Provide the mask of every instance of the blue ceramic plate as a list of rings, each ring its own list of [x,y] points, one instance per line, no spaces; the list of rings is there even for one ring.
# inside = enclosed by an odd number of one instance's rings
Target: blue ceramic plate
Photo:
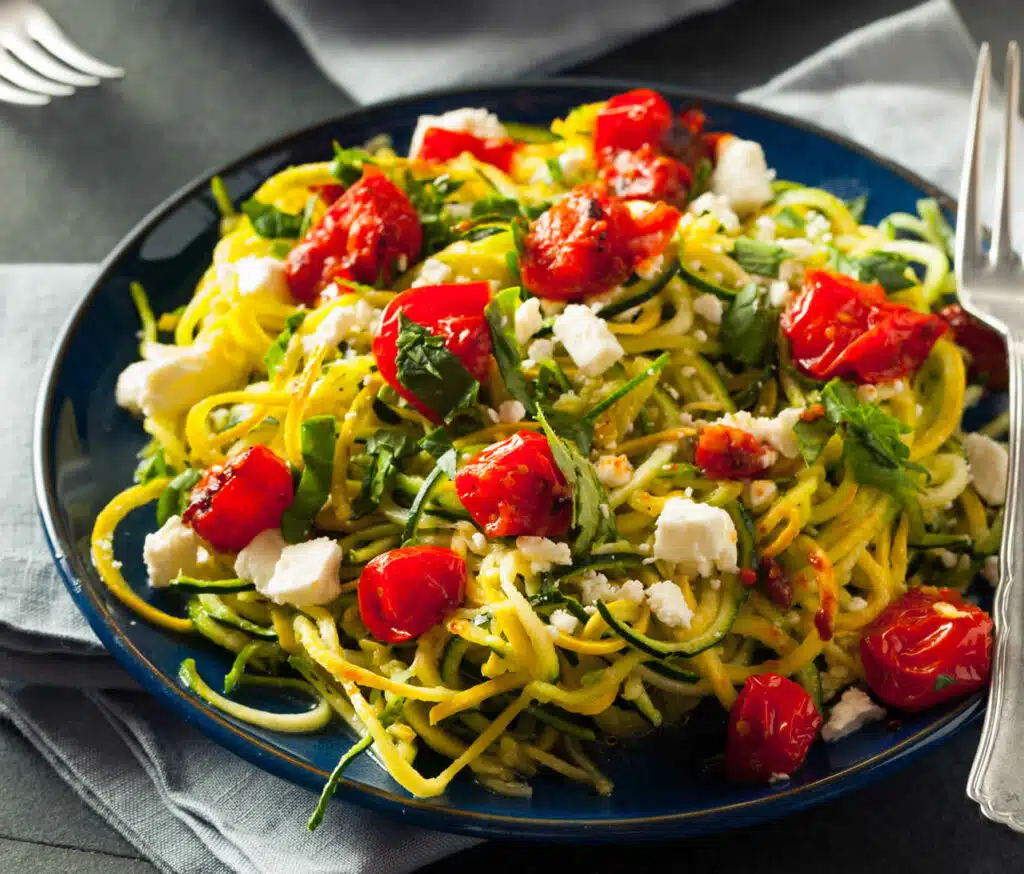
[[[184,690],[175,678],[181,660],[194,656],[202,675],[214,681],[230,666],[223,652],[197,638],[177,636],[140,621],[108,593],[90,564],[88,538],[98,510],[130,481],[136,454],[146,440],[138,422],[114,404],[116,375],[137,356],[137,317],[128,293],[129,281],[142,281],[159,313],[184,303],[207,266],[217,237],[218,211],[208,191],[209,174],[186,186],[148,216],[106,260],[95,283],[64,328],[47,371],[38,405],[34,449],[35,481],[40,512],[57,565],[73,598],[105,646],[154,697],[208,736],[260,767],[317,792],[351,739],[337,724],[319,735],[296,737],[255,729],[211,709]],[[368,757],[361,757],[347,771],[339,795],[427,827],[485,836],[571,840],[653,839],[730,828],[786,814],[849,791],[955,733],[982,710],[980,697],[907,718],[899,727],[876,724],[835,745],[817,744],[793,781],[765,788],[730,785],[703,763],[723,746],[723,718],[711,708],[691,726],[607,750],[601,759],[616,788],[612,798],[600,798],[586,788],[541,776],[530,801],[491,795],[467,778],[458,779],[441,799],[419,800],[411,797]],[[291,135],[218,170],[235,200],[248,196],[266,177],[290,164],[320,160],[331,154],[331,140],[354,145],[382,132],[391,134],[399,150],[405,148],[418,115],[467,106],[485,106],[505,119],[544,125],[577,104],[604,99],[636,83],[589,81],[507,85],[430,94],[364,109]],[[914,211],[916,198],[938,195],[949,208],[952,201],[907,171],[820,130],[757,109],[667,88],[659,89],[678,104],[700,103],[716,128],[761,142],[779,177],[824,187],[846,198],[868,192],[870,223],[895,210]],[[149,598],[140,556],[144,533],[155,528],[152,510],[135,512],[121,527],[115,550],[125,563],[125,577]],[[261,706],[288,706],[262,699]]]

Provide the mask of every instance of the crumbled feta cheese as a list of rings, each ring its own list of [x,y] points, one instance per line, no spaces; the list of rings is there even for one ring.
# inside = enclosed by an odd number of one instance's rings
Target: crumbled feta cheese
[[[798,408],[787,408],[774,417],[756,417],[745,411],[740,411],[723,416],[715,423],[731,426],[748,432],[763,442],[768,443],[786,458],[795,458],[799,456],[800,451],[794,428],[803,411]]]
[[[320,537],[312,540],[285,546],[275,566],[273,574],[262,591],[266,597],[278,604],[289,604],[300,607],[325,604],[335,599],[341,593],[340,570],[342,559],[342,550],[338,543],[328,537]]]
[[[292,299],[286,277],[284,263],[276,258],[248,256],[240,259],[234,265],[238,292],[244,296],[258,295],[279,303],[291,303]]]
[[[492,423],[497,423],[501,420],[498,412],[492,408],[487,407],[486,410],[486,414]]]
[[[950,569],[954,568],[958,564],[959,556],[955,553],[946,549],[938,550],[938,558],[945,568]]]
[[[774,197],[771,184],[775,174],[768,169],[764,151],[759,143],[731,136],[721,144],[717,158],[715,169],[710,178],[710,190],[717,195],[724,197],[738,215],[747,215],[762,207]]]
[[[780,308],[785,307],[788,303],[792,293],[788,282],[780,280],[772,280],[768,286],[768,295],[769,301],[773,307]]]
[[[595,377],[600,375],[625,355],[623,348],[604,320],[595,315],[588,307],[578,304],[571,304],[555,320],[553,330],[555,337],[560,341],[579,368],[588,376]]]
[[[670,628],[689,628],[693,613],[682,591],[676,583],[669,581],[662,581],[652,584],[646,591],[647,601],[656,618]]]
[[[768,480],[753,480],[747,485],[746,494],[747,502],[752,510],[756,512],[763,509],[775,500],[778,493],[778,489],[774,481]]]
[[[265,593],[283,551],[287,545],[279,529],[267,529],[258,535],[238,553],[234,565],[235,574],[240,578],[252,581],[259,592]]]
[[[535,362],[544,361],[552,359],[554,355],[554,342],[548,339],[544,338],[533,341],[530,345],[527,351],[528,357]]]
[[[604,455],[599,458],[595,466],[598,478],[602,484],[609,488],[615,488],[623,486],[629,482],[633,472],[633,467],[626,455]]]
[[[812,240],[824,238],[829,232],[831,228],[831,224],[828,218],[819,212],[813,211],[808,213],[805,225],[806,236]]]
[[[580,580],[581,598],[584,604],[592,605],[598,600],[608,603],[617,600],[627,600],[639,604],[643,603],[645,596],[643,583],[638,580],[628,580],[620,585],[609,583],[605,575],[598,573],[592,573]]]
[[[453,276],[453,270],[448,264],[436,258],[431,257],[426,259],[420,267],[418,277],[410,284],[414,287],[430,286],[450,282]]]
[[[519,536],[516,540],[516,549],[531,565],[531,569],[535,574],[550,571],[555,564],[562,565],[572,565],[572,557],[569,544],[556,542],[544,537],[530,536]]]
[[[695,215],[711,214],[727,233],[737,230],[740,226],[739,218],[731,206],[729,199],[712,192],[708,191],[694,199],[688,206],[688,211]]]
[[[506,136],[507,132],[496,115],[483,108],[467,108],[448,111],[439,116],[427,115],[420,115],[410,143],[409,154],[410,159],[416,158],[421,150],[424,136],[427,130],[434,128],[467,133],[483,139]]]
[[[737,533],[731,517],[725,510],[681,497],[671,497],[665,504],[656,524],[654,554],[656,558],[677,563],[686,574],[708,576],[716,569],[722,572],[733,572],[737,570]]]
[[[698,329],[693,332],[693,336],[695,340],[699,343],[703,343],[708,340],[708,336],[706,332],[701,329]]]
[[[717,296],[708,293],[700,295],[694,299],[693,304],[694,312],[712,324],[721,324],[723,313],[723,303]]]
[[[776,241],[778,245],[786,250],[797,258],[804,259],[811,257],[817,251],[817,247],[809,240],[802,238],[789,238]],[[787,279],[791,277],[782,276],[782,269],[788,264],[796,264],[790,260],[785,260],[780,266],[780,278]],[[797,267],[790,267],[789,269],[793,271]]]
[[[771,242],[775,239],[777,228],[776,220],[772,216],[762,215],[756,219],[755,224],[757,235],[757,239],[767,242]]]
[[[832,707],[829,719],[821,731],[822,738],[827,742],[834,742],[851,734],[870,722],[885,718],[886,711],[872,701],[866,693],[854,686],[845,691],[838,702]]]
[[[994,555],[986,557],[983,566],[982,572],[985,578],[991,585],[995,586],[999,580],[999,557]]]
[[[558,157],[558,161],[563,177],[568,181],[574,180],[582,174],[585,167],[589,160],[587,150],[581,146],[574,146],[561,153]]]
[[[659,254],[647,259],[639,265],[636,272],[639,277],[644,280],[654,280],[664,268],[665,257],[663,254]]]
[[[550,625],[559,631],[569,635],[574,634],[579,625],[579,620],[571,613],[567,610],[559,608],[551,612],[549,619]]]
[[[370,330],[379,317],[380,312],[361,299],[350,305],[335,305],[322,319],[314,331],[301,339],[305,356],[311,356],[319,346],[337,347],[345,337],[353,333]]]
[[[1008,455],[1006,447],[986,435],[972,432],[964,437],[963,444],[967,457],[975,489],[984,501],[991,505],[1002,505],[1005,501],[1008,473]]]
[[[861,404],[873,403],[877,401],[879,394],[877,387],[872,384],[864,384],[857,387],[856,391],[857,399]]]
[[[715,591],[720,590],[722,583],[721,579],[714,578],[709,581],[710,588]]]
[[[179,574],[190,576],[195,575],[201,562],[200,550],[207,554],[201,538],[189,527],[183,524],[180,517],[176,515],[171,517],[156,531],[146,535],[143,547],[143,556],[149,579],[149,584],[154,587],[165,587]]]
[[[552,184],[554,181],[551,170],[546,161],[536,166],[528,181],[529,184]]]
[[[526,416],[526,410],[523,404],[517,400],[510,400],[500,403],[498,411],[499,421],[505,423],[515,423],[520,421]]]
[[[852,612],[858,612],[866,608],[868,603],[867,600],[859,596],[854,596],[850,600],[848,609]]]
[[[542,328],[544,318],[541,311],[539,298],[533,297],[523,302],[516,310],[514,319],[516,340],[521,346],[525,346],[530,339]]]

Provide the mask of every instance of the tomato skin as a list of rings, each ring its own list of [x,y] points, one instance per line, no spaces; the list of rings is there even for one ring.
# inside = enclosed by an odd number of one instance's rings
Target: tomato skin
[[[366,165],[362,178],[351,186],[332,203],[323,217],[290,252],[286,264],[286,275],[292,296],[302,303],[313,304],[320,293],[336,279],[347,279],[371,285],[381,281],[387,286],[395,274],[395,263],[404,258],[411,264],[419,255],[422,245],[422,230],[418,214],[405,194],[374,166]]]
[[[744,430],[724,425],[713,425],[702,429],[698,438],[695,455],[695,462],[712,479],[748,479],[760,477],[775,460],[775,453],[753,435]]]
[[[487,282],[411,287],[391,300],[383,312],[378,332],[373,341],[372,348],[381,376],[402,397],[432,422],[441,423],[442,417],[423,403],[398,380],[397,345],[400,327],[400,314],[444,339],[446,348],[458,358],[469,373],[479,382],[485,382],[490,369],[491,341],[484,310],[490,300],[491,288]]]
[[[638,264],[664,250],[676,229],[680,216],[679,210],[659,202],[642,218],[634,218],[623,201],[606,193],[600,185],[577,186],[530,225],[525,239],[519,266],[523,283],[529,290],[544,298],[570,301],[607,291],[625,281]]]
[[[506,173],[510,172],[514,155],[521,148],[522,144],[512,139],[504,137],[481,138],[467,132],[449,130],[437,127],[431,127],[426,130],[415,160],[430,163],[442,163],[456,158],[464,152],[468,152],[480,161],[489,164]]]
[[[281,515],[293,500],[292,475],[286,463],[266,446],[255,445],[234,456],[223,464],[210,467],[192,490],[189,503],[181,519],[218,551],[238,552],[262,531],[280,526]]]
[[[363,570],[358,583],[358,603],[362,621],[375,639],[392,644],[404,642],[419,636],[442,621],[444,615],[462,604],[465,595],[466,567],[464,559],[449,549],[433,546],[413,546],[394,549],[373,558]]]
[[[600,171],[600,178],[617,197],[666,202],[680,207],[684,205],[693,176],[688,167],[673,158],[655,152],[652,146],[646,144],[636,151],[621,150],[610,155],[603,164]]]
[[[725,760],[726,773],[730,780],[741,782],[769,782],[774,774],[791,775],[801,766],[822,724],[822,719],[808,693],[794,681],[773,673],[749,676],[730,711]]]
[[[860,651],[867,682],[877,697],[891,706],[908,711],[920,710],[942,702],[962,697],[985,686],[990,673],[993,622],[988,613],[964,601],[955,590],[919,587],[911,590],[889,605],[866,629],[860,643]]]
[[[968,314],[957,304],[951,304],[939,311],[938,315],[950,326],[956,343],[970,353],[971,359],[969,375],[972,380],[983,381],[986,388],[992,391],[1006,391],[1009,386],[1008,358],[1005,339],[996,331]]]
[[[822,270],[807,270],[802,290],[781,315],[782,332],[790,339],[793,360],[801,371],[815,379],[824,380],[840,377],[862,384],[871,384],[894,380],[915,371],[925,360],[935,342],[947,332],[948,325],[935,315],[921,313],[901,304],[889,302],[881,285],[860,283],[852,278]]]
[[[597,156],[608,149],[634,151],[645,145],[661,148],[672,129],[673,123],[672,109],[664,97],[651,89],[641,88],[616,95],[608,100],[595,119],[594,138],[594,149]]]
[[[564,477],[554,460],[547,439],[542,434],[523,430],[481,451],[459,470],[455,479],[456,492],[461,502],[477,524],[481,526],[489,537],[526,535],[553,536],[564,534],[569,528],[571,516],[571,494]]]

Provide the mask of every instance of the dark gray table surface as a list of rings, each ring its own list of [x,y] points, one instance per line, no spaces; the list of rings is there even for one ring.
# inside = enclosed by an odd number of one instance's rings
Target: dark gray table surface
[[[276,135],[346,109],[353,102],[323,78],[288,31],[258,0],[46,0],[46,6],[86,49],[129,70],[125,80],[34,111],[0,106],[0,166],[4,195],[0,218],[0,262],[97,261],[154,205],[194,175]],[[429,872],[511,871],[560,866],[570,871],[685,870],[698,874],[730,871],[865,872],[1000,874],[1024,870],[1024,839],[984,821],[962,793],[978,733],[977,726],[885,781],[812,811],[743,831],[647,847],[547,848],[491,843],[432,866]],[[579,67],[571,72],[658,80],[726,94],[760,83],[856,26],[914,5],[906,0],[860,0],[854,3],[806,0],[740,0],[733,7],[668,28]],[[75,796],[11,727],[0,721],[0,873],[140,874],[156,870]],[[1024,41],[1023,0],[959,0],[958,6],[974,36],[1001,44],[1011,36]]]

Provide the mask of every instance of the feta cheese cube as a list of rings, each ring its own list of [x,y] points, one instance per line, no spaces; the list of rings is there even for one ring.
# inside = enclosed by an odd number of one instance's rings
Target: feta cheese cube
[[[682,591],[677,584],[671,581],[662,581],[652,584],[646,591],[647,602],[656,618],[670,628],[689,628],[693,613]]]
[[[609,328],[606,322],[597,316],[586,306],[572,303],[556,318],[553,328],[554,335],[566,349],[570,356],[584,374],[593,377],[599,376],[625,355],[623,348]]]
[[[963,444],[967,457],[974,486],[980,497],[990,505],[998,506],[1004,504],[1008,475],[1008,455],[1006,447],[986,435],[972,432],[964,437]]]
[[[709,214],[716,218],[723,229],[728,233],[738,230],[740,226],[739,218],[731,206],[728,198],[708,191],[694,199],[688,206],[688,212],[694,215]]]
[[[506,130],[496,115],[483,108],[467,108],[448,111],[438,116],[428,115],[419,116],[415,130],[412,137],[408,154],[410,159],[416,158],[421,150],[425,132],[431,128],[439,128],[451,131],[468,133],[474,136],[484,139],[495,137],[501,138],[507,136]]]
[[[203,541],[191,528],[183,524],[181,518],[176,515],[171,517],[156,531],[146,535],[143,547],[143,556],[148,575],[150,585],[154,587],[166,587],[179,573],[190,577],[196,574],[206,549]]]
[[[544,537],[530,536],[519,536],[516,540],[516,549],[531,565],[531,570],[535,573],[549,572],[554,565],[572,565],[572,557],[569,544],[556,542]]]
[[[758,512],[767,507],[776,497],[778,493],[778,489],[774,481],[768,480],[753,480],[748,485],[746,492],[747,502],[751,509]]]
[[[516,339],[520,346],[525,346],[530,339],[542,328],[544,318],[541,312],[540,299],[533,297],[520,304],[515,313],[515,331]]]
[[[272,577],[265,585],[263,595],[278,604],[289,604],[300,607],[325,604],[335,599],[341,593],[340,570],[342,559],[342,549],[333,539],[322,537],[308,541],[285,546],[275,566]]]
[[[723,314],[723,303],[717,296],[705,292],[693,300],[693,308],[695,313],[703,318],[710,323],[717,325],[721,323]]]
[[[453,276],[453,270],[448,264],[436,258],[431,257],[426,259],[421,266],[417,278],[411,283],[412,287],[432,286],[449,282]]]
[[[239,578],[252,581],[258,591],[262,594],[266,595],[268,585],[273,577],[276,565],[287,545],[279,529],[274,528],[263,531],[238,553],[234,565],[235,572]]]
[[[792,293],[788,282],[780,280],[772,280],[768,287],[768,295],[771,306],[782,309],[788,302]]]
[[[499,406],[498,413],[499,421],[505,423],[515,423],[520,421],[526,416],[526,410],[523,404],[517,400],[509,400],[502,402]]]
[[[574,633],[579,626],[579,620],[566,609],[559,608],[551,612],[549,619],[550,625],[559,631],[570,635]]]
[[[602,484],[609,488],[616,488],[626,485],[631,479],[633,472],[633,467],[626,455],[604,455],[599,458],[595,466],[598,478]]]
[[[628,580],[620,585],[610,583],[604,574],[592,572],[580,580],[581,599],[585,605],[592,605],[598,600],[608,603],[617,600],[628,600],[640,605],[646,598],[643,583],[638,580]]]
[[[768,169],[764,152],[759,143],[732,136],[723,142],[718,153],[715,169],[710,178],[710,191],[726,199],[734,212],[740,216],[748,215],[765,205],[773,198],[772,183],[775,174]]]
[[[740,411],[728,414],[717,420],[717,424],[726,425],[746,431],[765,443],[770,445],[786,458],[797,458],[800,452],[794,428],[803,411],[798,408],[787,408],[774,417],[756,417],[746,411]]]
[[[548,339],[543,338],[533,341],[527,350],[528,358],[536,362],[550,360],[554,357],[554,342]]]
[[[350,305],[336,305],[324,317],[313,332],[301,338],[305,356],[311,356],[319,346],[337,347],[343,339],[353,333],[370,330],[381,315],[378,310],[371,306],[365,300],[361,299]]]
[[[711,576],[716,569],[721,572],[735,572],[738,568],[737,533],[730,515],[723,509],[676,496],[667,500],[656,524],[654,550],[655,558],[678,564],[685,574]]]
[[[822,738],[827,742],[834,742],[851,734],[871,722],[885,718],[886,710],[874,703],[866,693],[854,686],[844,691],[839,701],[832,708],[829,719],[822,729]]]
[[[293,303],[286,277],[284,263],[276,258],[248,256],[238,260],[234,265],[238,292],[244,296],[261,296],[271,301],[282,303]]]

